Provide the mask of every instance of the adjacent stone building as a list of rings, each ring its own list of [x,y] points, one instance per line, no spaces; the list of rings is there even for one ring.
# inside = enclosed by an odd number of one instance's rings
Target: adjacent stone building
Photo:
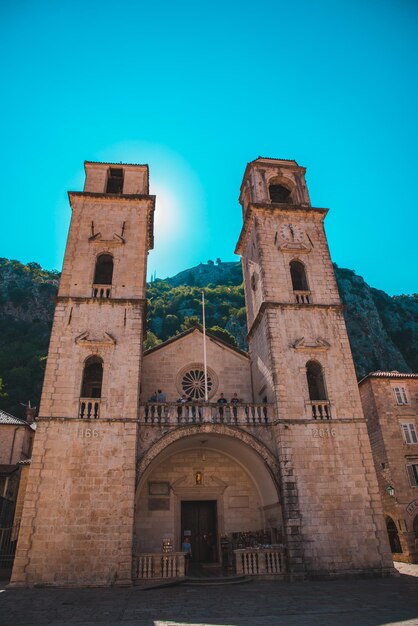
[[[254,575],[275,575],[291,579],[362,574],[386,575],[393,569],[374,465],[323,223],[327,210],[311,207],[303,169],[294,161],[260,158],[246,165],[240,196],[244,220],[236,252],[242,256],[248,323],[248,355],[194,329],[143,354],[147,254],[153,243],[154,196],[149,194],[148,166],[85,162],[86,180],[84,192],[69,192],[73,213],[54,319],[36,437],[11,585],[122,585],[143,578],[182,575],[182,537],[191,537],[194,561]]]
[[[359,384],[360,394],[367,422],[375,466],[381,494],[391,549],[396,560],[414,563],[418,563],[418,374],[376,371],[369,374]]]
[[[34,409],[28,409],[27,422],[0,410],[0,527],[5,528],[20,520],[21,506],[18,507],[18,515],[16,516],[16,505],[19,489],[23,494],[29,460],[31,455],[35,426],[33,422]]]

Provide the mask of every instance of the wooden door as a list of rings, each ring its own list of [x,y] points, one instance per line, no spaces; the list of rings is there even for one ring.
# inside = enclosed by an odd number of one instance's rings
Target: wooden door
[[[199,563],[215,562],[217,559],[217,514],[216,501],[182,501],[181,506],[181,521],[182,535],[181,542],[183,542],[186,531],[190,531],[190,542],[192,546],[192,561]]]

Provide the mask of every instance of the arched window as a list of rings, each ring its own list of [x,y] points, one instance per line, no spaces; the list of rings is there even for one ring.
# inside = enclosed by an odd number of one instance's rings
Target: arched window
[[[295,291],[308,291],[309,289],[306,274],[305,267],[303,263],[293,259],[290,263],[290,270],[293,289]]]
[[[418,514],[417,514],[414,519],[413,525],[413,529],[415,534],[415,539],[418,540]]]
[[[306,365],[307,380],[308,384],[309,392],[309,396],[311,401],[327,401],[327,396],[323,371],[322,366],[316,361],[309,361]]]
[[[386,523],[388,535],[391,551],[393,553],[402,553],[402,549],[398,533],[395,522],[389,517],[387,517]]]
[[[113,276],[113,259],[112,255],[108,254],[102,254],[97,257],[94,278],[94,284],[105,285],[111,285]]]
[[[269,184],[269,194],[271,202],[278,203],[287,203],[291,202],[291,191],[286,187],[280,184]]]
[[[91,356],[85,361],[83,375],[81,393],[81,398],[101,398],[102,389],[103,367],[103,360],[97,356]]]

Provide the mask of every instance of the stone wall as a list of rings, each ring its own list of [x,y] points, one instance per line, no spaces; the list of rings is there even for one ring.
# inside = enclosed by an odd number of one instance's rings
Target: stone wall
[[[289,535],[300,532],[304,550],[300,557],[307,575],[331,575],[366,570],[380,572],[384,567],[389,571],[392,565],[389,551],[380,498],[365,422],[361,420],[352,421],[333,420],[299,423],[277,424],[277,435],[283,460],[287,459],[287,469],[284,473],[283,489],[297,494],[297,506],[300,516],[299,524],[293,526],[292,520],[287,520]]]
[[[125,418],[136,419],[139,397],[139,377],[141,357],[141,345],[139,339],[142,334],[143,305],[127,301],[123,306],[117,301],[110,299],[82,302],[71,300],[59,301],[55,310],[53,330],[51,336],[40,409],[40,416],[78,417],[84,363],[89,356],[96,355],[103,359],[103,373],[102,396],[100,402],[100,417]]]
[[[27,426],[24,425],[0,424],[0,464],[10,465],[15,464],[19,461],[28,458],[30,451],[30,443],[32,434]]]
[[[331,414],[333,418],[357,418],[363,416],[361,404],[342,311],[334,308],[325,308],[300,307],[295,304],[295,308],[283,307],[269,309],[267,315],[270,338],[270,348],[275,359],[273,365],[276,377],[276,391],[280,415],[289,419],[296,419],[311,417],[311,410],[308,404],[310,399],[306,373],[306,363],[311,360],[317,361],[322,366],[328,398],[331,406]]]
[[[121,422],[49,419],[38,422],[24,505],[19,538],[11,582],[12,586],[30,586],[34,584],[61,585],[97,585],[128,584],[131,579],[132,534],[135,490],[135,457],[137,424],[129,421]]]
[[[70,197],[73,211],[58,295],[86,298],[91,298],[96,259],[99,254],[111,254],[114,259],[114,265],[112,285],[112,298],[144,298],[146,289],[146,263],[147,259],[149,214],[153,200],[130,200],[122,201],[109,196],[102,198],[92,198],[75,194]],[[125,244],[117,235],[121,236],[124,223],[123,237]],[[95,239],[91,238],[94,233]]]

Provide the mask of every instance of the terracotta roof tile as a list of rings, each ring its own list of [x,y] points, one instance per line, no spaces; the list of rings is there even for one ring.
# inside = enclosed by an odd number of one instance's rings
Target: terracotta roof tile
[[[25,421],[19,418],[17,418],[11,415],[0,409],[0,424],[4,424],[19,425],[29,426],[29,424]]]
[[[396,370],[390,371],[379,371],[371,372],[364,377],[364,378],[360,380],[359,385],[364,381],[369,378],[384,378],[407,379],[413,379],[418,378],[418,373],[403,373]]]

